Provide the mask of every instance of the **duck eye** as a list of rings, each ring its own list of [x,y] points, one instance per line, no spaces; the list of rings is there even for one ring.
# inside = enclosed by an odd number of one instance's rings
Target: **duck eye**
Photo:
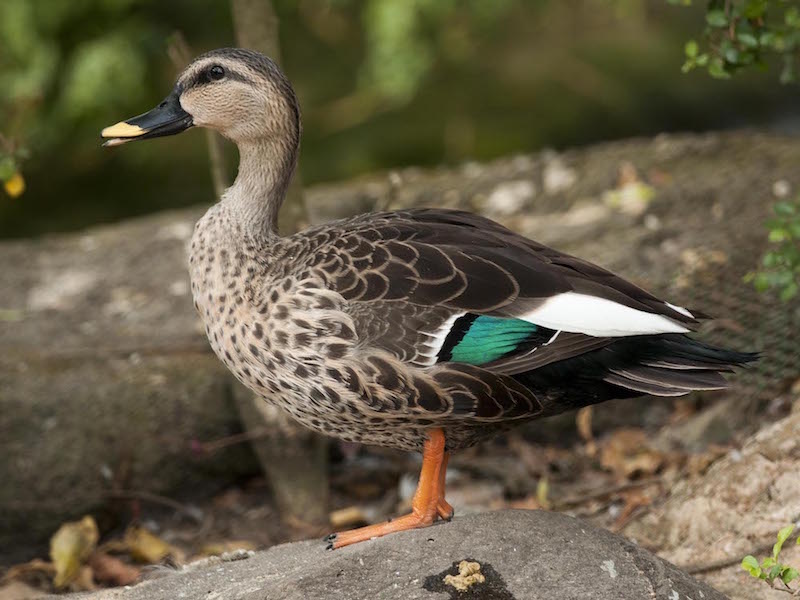
[[[218,81],[222,79],[225,75],[225,71],[222,66],[217,65],[213,65],[208,71],[208,75],[211,80]]]

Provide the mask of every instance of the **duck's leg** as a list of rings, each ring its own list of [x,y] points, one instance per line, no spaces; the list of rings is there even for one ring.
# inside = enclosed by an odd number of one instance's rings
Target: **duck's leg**
[[[437,512],[440,518],[450,522],[454,515],[454,508],[445,500],[445,488],[446,470],[450,455],[450,452],[445,452],[440,472],[439,493],[439,497],[437,505]]]
[[[445,437],[442,429],[433,429],[428,431],[428,437],[424,444],[422,465],[418,486],[412,501],[412,512],[407,515],[385,522],[331,535],[326,538],[330,550],[399,531],[430,526],[440,516],[447,518],[452,517],[452,509],[444,499],[444,486],[445,472],[448,455],[445,451]]]

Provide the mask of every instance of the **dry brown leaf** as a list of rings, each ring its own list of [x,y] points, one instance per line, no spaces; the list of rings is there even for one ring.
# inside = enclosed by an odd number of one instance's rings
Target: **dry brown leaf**
[[[612,531],[620,531],[635,515],[638,510],[642,508],[648,507],[652,504],[653,498],[648,494],[644,493],[640,490],[632,490],[623,494],[625,503],[616,520],[612,526]]]
[[[99,536],[97,525],[92,516],[86,516],[79,521],[64,523],[53,536],[50,541],[50,555],[56,571],[53,583],[58,588],[63,588],[77,579],[81,573],[82,567],[96,547]]]
[[[107,583],[116,586],[130,585],[136,582],[140,575],[140,569],[134,566],[125,563],[118,558],[114,557],[102,552],[94,552],[89,560],[89,564],[93,570],[95,579],[100,582]]]
[[[2,577],[2,581],[5,582],[16,580],[24,580],[29,582],[32,580],[42,579],[51,582],[55,572],[55,566],[51,563],[38,558],[25,563],[13,566],[8,569]]]
[[[77,575],[69,586],[71,591],[90,591],[98,589],[94,581],[93,569],[87,565],[82,565],[79,570]]]
[[[345,508],[333,511],[329,515],[329,519],[331,526],[335,529],[346,527],[351,527],[364,524],[368,522],[368,520],[362,509],[357,506],[350,506]]]
[[[692,400],[684,398],[679,398],[674,401],[672,412],[669,417],[669,423],[674,424],[682,422],[686,420],[697,412],[696,404]]]
[[[704,453],[689,455],[686,462],[686,466],[689,476],[693,477],[701,475],[706,471],[711,464],[726,454],[730,449],[726,447],[717,445],[711,445]]]
[[[636,475],[641,476],[650,475],[658,471],[664,463],[664,455],[648,445],[647,435],[643,430],[634,428],[622,428],[615,431],[604,441],[600,456],[600,460],[603,467],[613,472],[618,478],[629,479]]]
[[[157,563],[173,553],[173,548],[168,544],[146,529],[136,526],[132,526],[127,529],[124,537],[128,550],[134,560],[144,563],[151,564]]]
[[[33,600],[47,595],[46,592],[37,589],[19,581],[14,581],[0,586],[0,600]]]

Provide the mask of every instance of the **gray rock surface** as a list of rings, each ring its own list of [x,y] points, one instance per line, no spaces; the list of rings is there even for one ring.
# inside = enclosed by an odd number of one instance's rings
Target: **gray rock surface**
[[[329,552],[320,540],[277,546],[239,560],[208,560],[125,589],[116,589],[68,597],[75,600],[327,600],[452,599],[515,600],[722,600],[727,597],[625,539],[562,514],[539,511],[502,511],[462,517],[430,528],[405,532]],[[446,575],[456,573],[456,565],[466,559],[478,562],[486,579],[461,592],[443,582]]]

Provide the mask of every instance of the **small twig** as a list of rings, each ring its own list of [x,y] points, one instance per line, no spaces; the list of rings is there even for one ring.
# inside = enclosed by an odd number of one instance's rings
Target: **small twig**
[[[185,514],[195,519],[194,512],[187,506],[173,499],[150,492],[134,490],[117,490],[103,493],[103,496],[110,499],[133,500],[141,500],[155,504],[157,504],[171,508],[178,512]]]
[[[256,428],[245,432],[224,437],[209,442],[199,443],[195,443],[193,449],[202,454],[209,454],[228,447],[247,442],[268,437],[273,432],[267,428]]]
[[[690,574],[700,574],[723,569],[731,566],[741,564],[743,556],[736,557],[729,557],[706,563],[697,565],[687,565],[680,568]],[[747,554],[755,555],[762,553],[772,551],[773,543],[758,547]]]
[[[560,510],[566,507],[579,505],[591,500],[597,500],[613,494],[621,492],[657,484],[663,484],[663,479],[658,477],[637,481],[633,481],[604,488],[594,492],[586,494],[577,495],[563,499],[557,502],[556,510]]]

